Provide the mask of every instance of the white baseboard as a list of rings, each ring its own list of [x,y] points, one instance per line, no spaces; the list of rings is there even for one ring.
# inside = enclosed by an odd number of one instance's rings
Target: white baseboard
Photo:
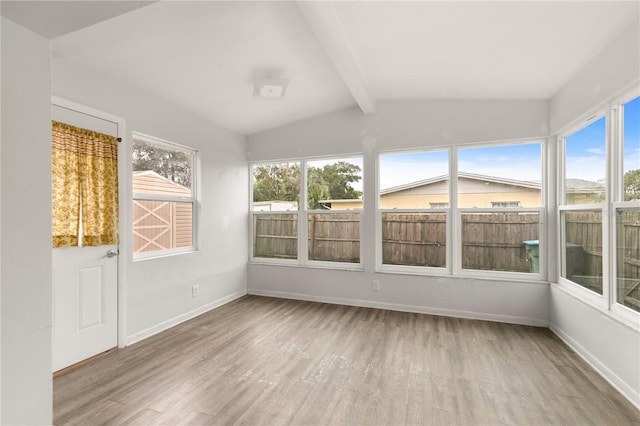
[[[126,337],[126,344],[127,346],[138,342],[177,325],[181,323],[189,320],[218,307],[237,299],[247,294],[245,290],[235,292],[183,314],[162,322],[154,326],[138,332]]]
[[[414,305],[410,305],[354,299],[338,298],[296,293],[253,289],[249,288],[246,293],[253,295],[318,302],[361,307],[383,309],[397,311],[435,315],[469,319],[481,320],[542,327],[548,327],[550,322],[541,319],[515,316],[446,309]]]
[[[589,351],[555,324],[549,323],[549,329],[555,334],[575,352],[597,372],[610,384],[618,391],[638,409],[640,410],[640,393],[637,392]]]

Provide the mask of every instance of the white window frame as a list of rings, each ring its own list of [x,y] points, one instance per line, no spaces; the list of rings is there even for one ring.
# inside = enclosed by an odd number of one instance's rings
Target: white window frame
[[[393,208],[391,209],[380,209],[380,197],[379,176],[377,176],[375,203],[376,217],[375,225],[376,245],[376,272],[401,274],[418,275],[451,276],[452,272],[452,225],[451,227],[452,205],[453,201],[451,195],[451,191],[452,179],[448,178],[449,188],[449,207],[443,208],[432,208],[431,206],[422,208],[402,209]],[[446,236],[445,267],[416,266],[383,264],[382,218],[384,213],[420,213],[429,214],[446,213]],[[448,153],[449,165],[449,176],[451,176],[451,168],[453,151],[451,147],[432,147],[423,149],[417,150],[388,151],[380,152],[376,155],[377,170],[377,175],[380,173],[380,162],[382,156],[392,154],[434,152],[440,152],[445,151]]]
[[[559,204],[557,220],[560,228],[565,225],[561,215],[567,211],[596,210],[602,211],[603,279],[603,294],[600,295],[562,277],[562,269],[566,263],[564,258],[565,254],[564,232],[561,228],[557,241],[559,253],[563,257],[558,269],[558,284],[569,294],[599,310],[611,318],[636,330],[640,330],[640,313],[633,310],[617,302],[617,259],[616,222],[617,212],[621,210],[640,208],[640,201],[623,201],[623,159],[622,130],[623,116],[620,106],[640,95],[640,89],[637,85],[631,90],[625,91],[623,95],[586,113],[570,126],[558,133],[558,184]],[[606,121],[606,178],[605,199],[603,203],[584,205],[565,205],[565,142],[567,137],[596,121],[604,116]]]
[[[455,201],[456,205],[455,224],[455,240],[456,246],[454,264],[454,272],[456,276],[467,277],[521,281],[544,282],[547,278],[547,262],[546,249],[547,245],[545,225],[546,210],[547,154],[546,156],[547,144],[544,138],[534,138],[530,139],[520,139],[489,143],[480,143],[454,146],[456,162],[455,166],[456,178],[458,174],[458,151],[462,149],[472,149],[535,144],[540,144],[541,177],[540,192],[540,207],[497,207],[475,208],[458,208],[457,178],[450,180],[455,181]],[[538,237],[539,245],[539,264],[538,273],[466,269],[462,268],[462,215],[470,213],[539,213]]]
[[[605,160],[607,166],[605,172],[607,189],[611,184],[609,169],[610,147],[608,134],[610,130],[610,118],[607,113],[607,109],[601,107],[590,112],[577,122],[560,133],[557,139],[558,159],[558,177],[557,184],[558,204],[557,222],[559,231],[558,236],[558,251],[560,259],[558,267],[558,284],[568,292],[580,300],[603,309],[607,308],[605,301],[609,296],[609,288],[607,284],[609,273],[609,259],[607,255],[609,244],[608,239],[609,235],[608,228],[608,215],[605,207],[608,203],[609,191],[605,189],[605,199],[603,203],[583,204],[566,204],[566,139],[574,134],[591,125],[604,117],[605,121],[606,135],[605,145],[606,149]],[[579,212],[581,211],[598,211],[602,213],[602,243],[603,247],[602,266],[602,295],[595,292],[565,277],[566,259],[566,246],[564,214],[568,212]]]
[[[460,276],[467,277],[500,278],[505,280],[528,281],[544,281],[546,278],[546,244],[544,223],[545,221],[545,207],[534,207],[522,208],[524,207],[498,208],[489,207],[487,208],[459,208],[456,213],[456,225],[457,235],[456,241],[458,245],[456,252],[457,258],[455,273]],[[464,214],[477,213],[511,213],[538,213],[539,217],[538,227],[539,255],[539,267],[537,273],[531,272],[497,271],[491,270],[463,269],[462,265],[462,217]]]
[[[546,179],[547,157],[546,153],[547,145],[545,140],[541,138],[531,138],[488,143],[482,143],[448,146],[437,146],[416,150],[386,151],[378,153],[377,158],[378,170],[380,170],[380,157],[387,154],[399,153],[449,151],[449,207],[438,209],[428,207],[423,209],[379,209],[380,189],[376,184],[376,272],[418,275],[463,277],[510,281],[545,282],[547,278],[547,264],[546,251],[547,244],[545,227],[546,217]],[[541,156],[541,174],[540,207],[482,208],[458,208],[458,153],[460,149],[522,145],[535,143],[540,144]],[[462,213],[491,213],[510,212],[521,213],[534,212],[539,214],[539,273],[462,269],[462,237],[461,233]],[[446,213],[447,217],[446,246],[446,264],[444,268],[396,265],[383,264],[382,253],[382,214],[387,212],[402,213]]]
[[[135,200],[162,201],[188,203],[192,203],[192,245],[188,247],[183,247],[139,253],[133,253],[133,261],[139,261],[183,254],[198,251],[198,217],[199,203],[198,188],[197,184],[198,178],[199,153],[196,149],[152,136],[137,132],[132,132],[132,145],[136,139],[173,150],[183,151],[191,156],[191,197],[146,194],[136,193],[132,192],[132,197],[131,204]],[[133,235],[133,223],[131,223],[131,232]]]
[[[308,163],[321,160],[348,160],[352,158],[358,158],[362,160],[362,172],[364,181],[364,155],[360,152],[351,154],[316,157],[310,157],[280,160],[257,161],[249,164],[250,200],[249,210],[250,214],[249,234],[250,248],[249,262],[255,264],[280,265],[318,268],[323,269],[358,271],[364,270],[363,263],[362,230],[362,213],[364,209],[364,199],[359,200],[363,203],[361,209],[321,210],[312,210],[308,209],[307,190],[307,179]],[[308,238],[308,222],[309,214],[357,214],[359,218],[359,231],[360,239],[359,262],[318,261],[309,259],[308,253],[309,249]],[[276,164],[278,163],[299,163],[300,171],[300,188],[299,201],[297,210],[277,212],[262,212],[253,210],[253,182],[252,171],[254,166],[265,164]],[[298,227],[297,244],[297,259],[278,259],[254,256],[253,241],[254,237],[253,220],[254,215],[265,215],[268,214],[297,214]]]
[[[621,96],[613,100],[609,108],[611,124],[611,130],[608,134],[612,141],[610,166],[611,170],[611,185],[607,188],[611,189],[611,217],[609,229],[611,240],[610,258],[611,266],[609,276],[610,289],[608,303],[613,316],[625,323],[633,325],[636,329],[640,329],[640,313],[624,305],[617,300],[617,264],[618,260],[616,220],[618,212],[630,209],[640,209],[640,200],[632,201],[624,201],[624,185],[623,181],[624,171],[624,141],[623,137],[624,125],[624,110],[622,106],[640,96],[640,87],[635,87],[634,89],[626,92]]]

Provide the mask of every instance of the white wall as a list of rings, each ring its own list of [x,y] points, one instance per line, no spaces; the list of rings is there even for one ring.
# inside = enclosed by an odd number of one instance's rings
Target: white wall
[[[550,328],[563,339],[577,352],[586,359],[630,400],[640,407],[640,333],[626,325],[613,319],[608,313],[594,308],[570,294],[557,285],[552,285],[550,293]],[[640,21],[637,19],[626,28],[561,90],[551,101],[551,128],[556,131],[570,124],[619,94],[623,90],[638,82],[640,78]],[[558,282],[558,269],[555,269],[550,281]]]
[[[418,100],[414,101],[378,101],[375,114],[363,115],[357,107],[299,122],[276,129],[248,136],[248,159],[252,161],[328,155],[356,152],[370,153],[379,150],[391,150],[438,146],[545,136],[548,134],[548,103],[544,101],[492,101]]]
[[[550,303],[550,328],[572,348],[585,359],[611,383],[636,405],[640,408],[640,337],[638,331],[613,319],[601,311],[580,301],[557,285],[553,284],[551,288]]]
[[[125,118],[128,132],[136,131],[198,149],[201,161],[199,187],[201,198],[199,217],[200,250],[193,253],[136,262],[132,261],[130,227],[122,238],[121,265],[125,268],[126,304],[126,339],[129,344],[246,293],[246,286],[248,179],[245,138],[166,102],[115,82],[105,76],[70,63],[54,55],[53,68],[53,94]],[[200,295],[194,299],[191,295],[191,287],[195,284],[200,285]],[[130,179],[126,185],[128,189],[125,200],[131,199]],[[128,204],[129,211],[124,219],[130,224],[131,212]]]
[[[50,424],[52,420],[51,332],[52,321],[51,224],[50,42],[2,17],[1,24],[1,112],[1,214],[1,320],[1,424]]]
[[[601,105],[611,97],[627,87],[639,78],[640,66],[640,20],[637,18],[620,32],[609,45],[597,55],[550,100],[551,111],[550,122],[551,132],[554,133],[591,110]]]
[[[375,181],[376,153],[381,150],[399,149],[539,137],[544,138],[548,131],[548,103],[544,101],[389,101],[377,103],[377,113],[365,116],[355,108],[326,115],[250,136],[248,140],[248,156],[251,161],[340,154],[360,152],[364,154],[364,200],[373,200],[375,196]],[[421,312],[487,319],[542,326],[548,325],[548,284],[534,283],[375,273],[375,214],[373,203],[364,203],[361,240],[363,272],[318,269],[252,264],[248,265],[248,289],[249,293]],[[371,292],[372,279],[381,280],[381,292]]]

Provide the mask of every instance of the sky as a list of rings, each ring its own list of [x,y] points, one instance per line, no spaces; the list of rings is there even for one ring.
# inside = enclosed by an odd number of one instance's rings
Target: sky
[[[640,169],[640,97],[639,97],[625,105],[624,110],[624,142],[625,140],[624,148],[625,152],[624,159],[624,171],[626,172],[630,170]]]
[[[603,117],[588,126],[568,137],[566,146],[567,156],[567,170],[566,174],[568,178],[578,178],[587,180],[596,181],[605,177],[605,138],[606,134],[605,123],[605,118]],[[624,173],[630,170],[640,169],[640,98],[636,98],[630,102],[624,105],[624,143],[623,166]]]
[[[458,172],[478,174],[517,180],[534,181],[541,181],[541,143],[528,143],[516,145],[467,148],[458,150]],[[384,154],[380,156],[380,188],[383,189],[448,174],[448,164],[449,152],[447,150],[396,154]]]
[[[536,143],[516,145],[458,149],[458,171],[463,172],[527,181],[541,181],[541,145]],[[566,172],[567,178],[582,179],[595,182],[605,178],[605,119],[602,118],[568,137],[566,145],[567,163]],[[448,173],[448,151],[431,151],[427,152],[381,154],[380,159],[380,188],[384,189],[442,175]],[[640,168],[640,97],[624,105],[624,172]]]
[[[458,171],[462,172],[527,181],[541,181],[542,174],[541,167],[542,162],[541,143],[535,142],[514,145],[465,148],[458,148]],[[448,174],[449,150],[380,154],[380,190]],[[580,179],[596,182],[605,179],[605,118],[603,117],[566,138],[566,153],[567,157],[566,172],[567,178]],[[640,168],[640,97],[624,105],[624,172]],[[309,166],[319,167],[339,161],[346,161],[363,167],[361,157],[309,161]],[[354,189],[362,191],[362,181],[353,184]]]

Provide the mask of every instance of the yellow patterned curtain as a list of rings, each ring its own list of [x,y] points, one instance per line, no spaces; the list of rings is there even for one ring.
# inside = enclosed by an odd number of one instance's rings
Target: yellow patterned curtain
[[[117,166],[117,138],[58,122],[52,120],[52,173],[53,223],[53,247],[77,246],[79,242],[80,220],[80,212],[82,212],[82,246],[92,246],[114,244],[118,242],[118,189]]]

